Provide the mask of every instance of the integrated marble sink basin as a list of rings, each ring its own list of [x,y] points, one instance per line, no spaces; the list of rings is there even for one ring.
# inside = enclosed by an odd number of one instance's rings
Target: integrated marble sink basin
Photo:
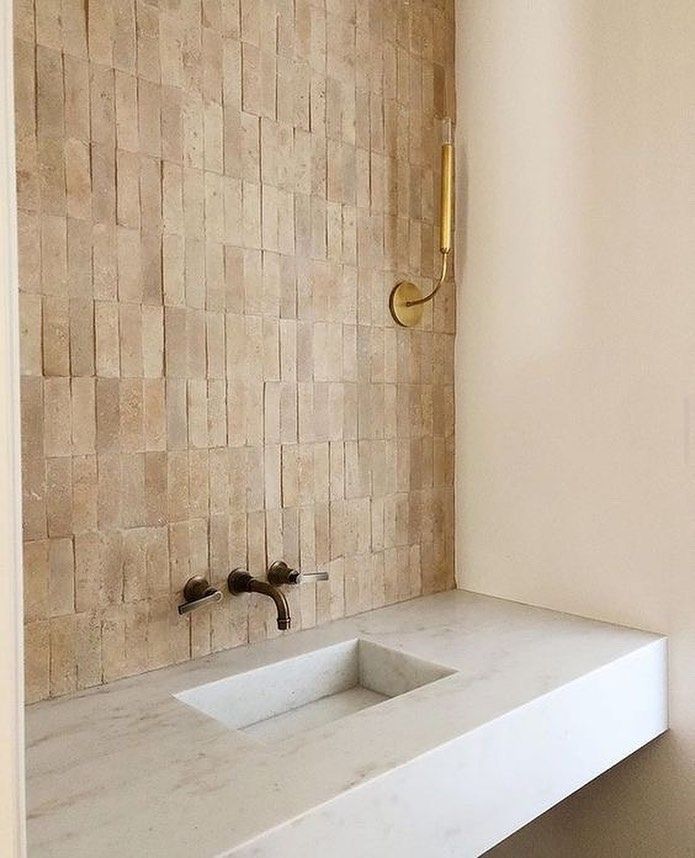
[[[232,729],[239,730],[261,741],[271,742],[302,734],[309,729],[337,720],[455,673],[450,669],[363,639],[352,639],[190,689],[174,695],[177,699]]]
[[[455,590],[416,599],[297,632],[31,706],[27,710],[28,837],[30,858],[132,858],[133,852],[153,858],[285,858],[328,854],[333,858],[409,858],[437,855],[475,858],[667,729],[667,643],[664,637]]]

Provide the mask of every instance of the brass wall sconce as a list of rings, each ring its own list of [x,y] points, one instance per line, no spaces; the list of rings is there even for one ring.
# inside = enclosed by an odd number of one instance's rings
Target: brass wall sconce
[[[423,297],[419,287],[410,281],[401,281],[392,289],[389,300],[389,307],[393,318],[400,325],[406,327],[415,326],[422,318],[423,305],[433,299],[446,279],[448,264],[448,256],[452,247],[454,207],[454,150],[451,118],[446,118],[442,122],[440,205],[440,238],[441,272],[437,283],[430,293]]]

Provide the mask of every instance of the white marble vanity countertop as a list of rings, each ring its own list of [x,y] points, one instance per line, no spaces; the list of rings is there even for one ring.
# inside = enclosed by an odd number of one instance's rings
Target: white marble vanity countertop
[[[305,631],[124,680],[66,698],[36,704],[27,709],[28,840],[30,857],[163,856],[219,856],[337,797],[558,688],[660,640],[657,636],[460,591],[454,591],[395,605]],[[228,729],[171,696],[189,688],[355,637],[365,639],[456,670],[453,675],[276,745],[263,745],[245,734]]]

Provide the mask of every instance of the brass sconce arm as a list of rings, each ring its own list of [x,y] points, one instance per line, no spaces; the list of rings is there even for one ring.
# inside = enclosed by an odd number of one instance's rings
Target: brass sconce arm
[[[437,283],[430,293],[423,297],[416,300],[408,300],[405,304],[406,307],[412,307],[424,304],[433,299],[445,281],[447,274],[448,262],[448,252],[442,252],[441,273]]]
[[[393,318],[401,326],[410,327],[416,325],[421,319],[423,305],[433,299],[445,281],[448,268],[448,257],[452,247],[454,212],[454,147],[452,137],[451,119],[444,119],[443,124],[443,137],[441,151],[440,212],[440,239],[441,269],[440,276],[435,286],[427,295],[423,296],[419,287],[408,281],[399,282],[392,290],[389,299],[389,308]]]

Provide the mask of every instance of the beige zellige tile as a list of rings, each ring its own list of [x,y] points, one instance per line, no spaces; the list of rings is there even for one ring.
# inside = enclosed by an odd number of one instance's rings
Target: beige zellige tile
[[[13,5],[13,22],[15,42],[18,40],[22,40],[26,42],[33,42],[35,38],[35,5],[33,0],[18,0]],[[51,35],[55,38],[56,35],[54,31]]]
[[[91,219],[91,175],[90,154],[88,144],[83,141],[70,138],[65,141],[65,172],[67,203],[67,214],[71,217],[82,219]]]
[[[209,610],[202,610],[194,613],[190,615],[191,631],[191,657],[194,658],[209,654],[211,651],[211,619]]]
[[[121,520],[124,527],[126,528],[143,526],[146,522],[145,489],[145,462],[143,453],[126,453],[123,457],[122,484],[121,483],[122,499]]]
[[[61,51],[38,45],[36,55],[37,115],[37,129],[39,137],[46,137],[56,139],[62,138],[65,133],[65,123],[63,77],[63,61]]]
[[[176,451],[167,453],[167,516],[169,522],[184,521],[188,518],[189,510],[188,454],[184,451]],[[177,532],[180,537],[182,534]]]
[[[159,48],[159,10],[156,6],[144,3],[136,3],[137,67],[138,76],[158,84],[161,78]]]
[[[159,52],[161,79],[163,84],[173,86],[181,86],[183,73],[182,40],[182,29],[183,25],[180,17],[172,10],[160,9],[159,22]]]
[[[115,605],[104,611],[101,629],[101,658],[103,681],[109,682],[127,675],[125,648],[125,641],[126,635],[124,609],[124,605]]]
[[[95,449],[96,427],[95,382],[93,378],[73,378],[71,382],[72,444],[72,453],[82,455],[93,453]]]
[[[114,93],[116,133],[117,146],[119,150],[135,153],[139,152],[139,123],[137,79],[132,75],[116,71],[115,76]]]
[[[26,211],[37,212],[41,207],[37,151],[37,142],[35,132],[33,128],[23,137],[16,137],[16,160],[17,196],[18,206]]]
[[[90,147],[92,176],[92,214],[94,222],[102,224],[110,224],[115,220],[116,212],[116,169],[115,152],[111,143],[105,143],[93,142]]]
[[[182,304],[184,300],[185,243],[183,236],[172,234],[164,234],[162,242],[162,268],[164,304],[168,306],[177,306]]]
[[[165,380],[160,378],[145,378],[143,382],[143,419],[145,446],[145,450],[162,450],[166,449],[167,431],[165,396]]]
[[[92,257],[93,291],[95,299],[106,300],[115,300],[117,296],[117,274],[116,233],[115,224],[95,224],[92,230]]]
[[[49,630],[49,620],[27,621],[24,631],[24,648],[25,700],[27,704],[47,698],[50,692],[49,677],[50,655]]]
[[[189,446],[196,448],[207,448],[208,444],[207,403],[207,385],[204,379],[189,379],[187,386],[187,402]]]
[[[227,410],[226,387],[223,379],[212,379],[207,382],[207,398],[208,442],[211,447],[224,447],[227,443]]]
[[[119,308],[120,377],[124,378],[143,378],[143,341],[142,318],[142,306],[135,304],[122,303]]]
[[[44,619],[49,615],[49,575],[48,540],[27,541],[24,546],[23,558],[24,588],[24,615],[27,622]]]
[[[120,381],[116,378],[98,378],[96,382],[96,444],[97,452],[104,454],[118,453],[121,449],[120,414]]]
[[[46,45],[59,50],[63,47],[62,30],[60,23],[62,8],[61,0],[43,0],[35,5],[36,42],[40,45]]]
[[[202,535],[202,528],[209,510],[209,450],[193,450],[188,451],[189,514],[191,521],[191,532],[198,540],[195,544],[199,551],[199,555],[203,555],[201,549],[205,541]]]
[[[164,327],[163,308],[156,306],[142,306],[142,339],[143,373],[146,378],[158,378],[163,375],[164,361]]]
[[[40,295],[20,292],[19,299],[20,362],[20,370],[23,375],[41,376],[42,372],[42,300]]]
[[[205,305],[208,310],[219,311],[224,309],[226,297],[224,247],[221,242],[207,241],[205,245],[205,286],[206,296]]]
[[[95,302],[95,360],[96,372],[97,376],[117,377],[120,372],[119,316],[119,308],[117,304],[108,302]]]
[[[149,527],[146,536],[145,558],[148,596],[152,598],[169,592],[170,588],[169,561],[168,534],[165,526]]]
[[[36,294],[42,291],[42,279],[40,246],[41,242],[41,225],[39,216],[35,213],[18,209],[17,214],[18,275],[18,279],[20,292]]]
[[[182,125],[181,107],[182,95],[181,90],[174,86],[162,86],[161,120],[162,148],[161,154],[164,161],[181,164],[183,158]]]
[[[71,454],[71,424],[70,378],[46,378],[43,385],[44,421],[44,451],[46,456],[66,456]]]
[[[94,613],[76,614],[76,652],[77,688],[81,690],[100,684],[103,680],[101,653],[101,620],[98,614]]]
[[[171,523],[168,529],[168,545],[170,564],[170,574],[171,588],[177,595],[181,593],[186,582],[191,575],[190,568],[190,538],[189,525],[187,521]]]
[[[140,212],[141,208],[140,193],[140,155],[124,150],[118,150],[116,154],[116,182],[117,220],[120,225],[134,229],[140,229]]]
[[[183,176],[182,167],[178,164],[173,164],[165,161],[162,165],[162,201],[163,227],[165,232],[179,234],[183,232],[184,221],[183,216]]]
[[[88,63],[84,60],[65,55],[63,60],[64,80],[65,132],[67,138],[77,140],[88,143],[90,139],[89,117],[90,113],[89,94],[89,72]]]
[[[121,493],[123,468],[121,457],[116,453],[97,454],[97,526],[94,530],[104,531],[109,528],[121,527],[121,516],[122,498]]]
[[[94,62],[109,66],[113,63],[114,10],[114,4],[108,0],[90,0],[88,24],[88,38],[90,59]]]
[[[125,602],[131,602],[145,598],[147,593],[146,578],[144,528],[137,528],[125,532],[123,536],[123,597]]]
[[[120,428],[120,438],[121,450],[129,452],[139,452],[144,450],[143,391],[142,379],[137,378],[120,379],[119,398]]]
[[[395,279],[420,278],[425,286],[435,277],[438,147],[430,132],[453,101],[452,4],[382,4],[376,17],[368,2],[272,2],[272,15],[256,0],[180,4],[95,0],[20,0],[15,5],[15,64],[22,405],[23,501],[27,610],[27,698],[40,699],[278,634],[269,599],[234,599],[192,618],[179,618],[175,608],[189,574],[205,572],[219,587],[234,564],[263,575],[270,554],[330,572],[330,580],[291,595],[297,628],[452,586],[453,528],[453,343],[455,304],[451,288],[426,309],[418,329],[398,330],[388,316],[386,296]]]
[[[23,457],[22,507],[23,535],[25,539],[40,539],[47,536],[45,461],[42,456],[33,456],[24,452]]]
[[[163,290],[162,267],[162,245],[161,234],[157,231],[144,231],[141,235],[141,275],[143,296],[142,297],[143,303],[158,306],[162,304]]]
[[[209,450],[209,505],[211,517],[225,514],[229,503],[228,451],[223,447]],[[226,528],[224,534],[217,534],[219,546],[223,547],[229,535]]]
[[[48,603],[49,615],[53,617],[62,616],[74,613],[74,552],[72,538],[58,538],[49,540],[48,547]]]
[[[143,287],[141,257],[141,235],[138,230],[119,226],[116,233],[117,249],[118,295],[120,301],[141,303],[143,298]]]
[[[46,489],[48,536],[53,537],[64,537],[72,534],[72,459],[68,457],[50,458],[46,460]]]
[[[41,208],[46,213],[63,216],[66,211],[65,140],[46,137],[39,138],[37,153],[38,157],[39,185],[41,200]]]
[[[113,148],[116,140],[115,111],[115,81],[113,69],[93,63],[90,66],[90,100],[91,138],[92,142],[102,144]]]
[[[161,107],[161,99],[160,90],[154,83],[138,77],[138,105],[140,153],[154,157],[161,157],[161,123],[160,119]]]
[[[132,74],[136,72],[136,25],[134,4],[128,0],[116,0],[113,4],[114,27],[113,32],[113,64],[116,69]]]
[[[67,295],[67,223],[64,217],[49,215],[42,215],[40,223],[40,254],[42,266],[41,282],[42,292],[46,295],[59,297]]]
[[[220,174],[224,171],[223,141],[224,137],[223,130],[224,126],[222,105],[209,101],[204,104],[204,163],[205,169]]]
[[[127,675],[141,673],[147,669],[147,652],[148,608],[145,600],[124,605],[125,623],[125,662]]]
[[[140,159],[140,197],[141,217],[143,229],[149,233],[160,233],[162,226],[162,176],[163,164],[156,158],[144,156]]]
[[[95,375],[95,337],[94,304],[91,300],[71,299],[69,304],[70,370],[73,377],[86,377]]]
[[[93,246],[93,230],[92,225],[89,221],[72,218],[68,218],[67,225],[67,244],[68,290],[70,297],[85,302],[90,302],[97,291],[95,290],[97,274],[101,279],[102,273],[98,267],[102,262],[99,254]],[[78,316],[84,309],[86,304],[78,305]],[[73,326],[73,314],[71,309],[71,330]],[[88,374],[93,374],[92,368]]]
[[[167,378],[165,387],[166,395],[165,403],[166,411],[166,447],[170,450],[181,450],[186,449],[188,442],[187,384],[185,379]]]
[[[283,382],[280,386],[280,439],[282,443],[294,443],[298,438],[298,406],[296,385],[289,382]]]
[[[170,633],[171,613],[173,604],[171,599],[167,596],[148,599],[148,619],[147,656],[149,669],[155,669],[170,664],[172,660],[172,650],[170,642]],[[182,626],[188,633],[188,626],[182,622]]]
[[[160,526],[166,523],[167,517],[167,454],[163,451],[146,453],[144,466],[145,470],[145,520],[148,525],[152,526],[156,525]]]
[[[72,528],[74,534],[83,534],[97,530],[98,493],[97,462],[95,455],[86,456],[74,456],[72,463]]]

